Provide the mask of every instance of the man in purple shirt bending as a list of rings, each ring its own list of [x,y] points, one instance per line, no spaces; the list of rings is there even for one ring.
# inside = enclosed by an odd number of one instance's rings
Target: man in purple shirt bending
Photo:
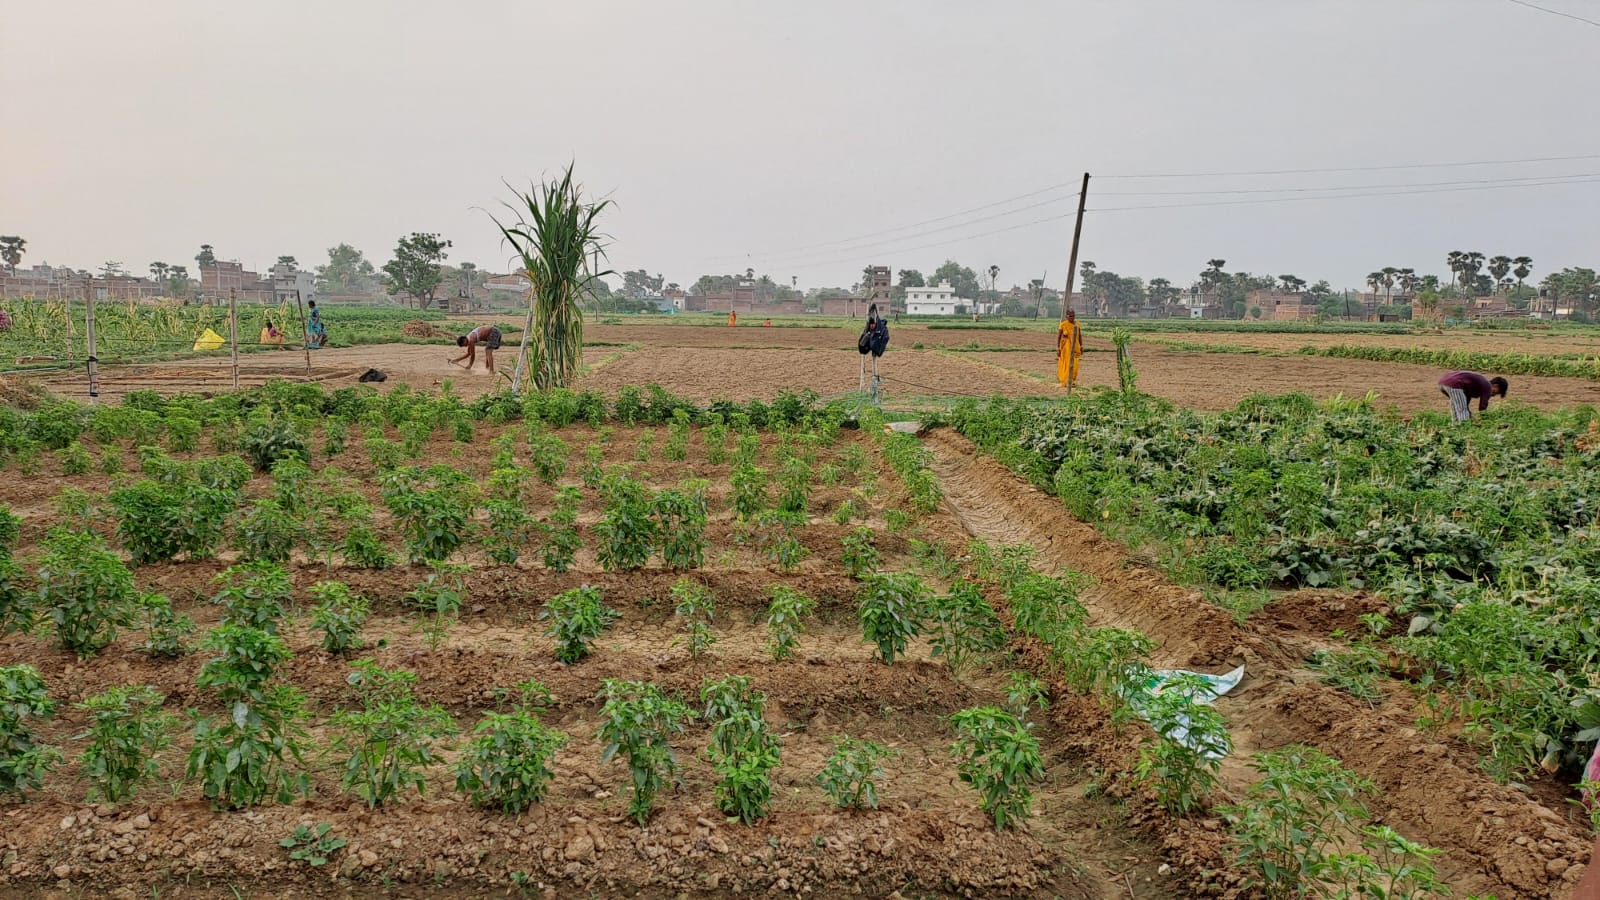
[[[1477,399],[1479,412],[1486,410],[1491,396],[1505,397],[1508,387],[1508,381],[1502,377],[1487,378],[1475,372],[1459,371],[1449,373],[1439,379],[1438,385],[1441,392],[1449,398],[1453,417],[1457,423],[1471,419],[1471,401]]]

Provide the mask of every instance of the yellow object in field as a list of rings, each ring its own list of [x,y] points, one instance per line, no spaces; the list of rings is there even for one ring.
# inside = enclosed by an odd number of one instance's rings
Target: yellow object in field
[[[220,349],[225,344],[225,340],[208,326],[192,346],[195,351],[208,351]]]

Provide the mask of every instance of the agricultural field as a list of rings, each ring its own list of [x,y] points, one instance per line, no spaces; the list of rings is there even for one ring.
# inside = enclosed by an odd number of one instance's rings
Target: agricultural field
[[[1423,364],[1164,348],[1131,333],[1134,370],[1118,373],[1109,340],[1091,338],[1087,389],[1068,400],[1029,368],[1050,358],[1047,332],[899,326],[884,414],[856,396],[851,326],[745,328],[628,323],[590,326],[577,387],[515,398],[443,361],[451,347],[381,345],[318,351],[318,383],[290,383],[260,364],[257,388],[234,394],[195,374],[197,362],[149,363],[108,402],[94,407],[10,384],[1,412],[0,563],[0,890],[210,896],[303,893],[715,896],[750,893],[1040,897],[1349,896],[1566,897],[1582,872],[1597,826],[1577,801],[1582,762],[1600,734],[1600,570],[1591,549],[1600,429],[1588,377],[1515,376],[1513,399],[1464,428],[1447,423],[1437,393],[1410,401],[1295,382],[1293,364],[1359,366],[1386,385]],[[1268,397],[1209,365],[1219,358],[1275,367]],[[368,362],[395,375],[381,390],[350,382]],[[1219,697],[1212,677],[1242,669],[1242,682]],[[925,426],[916,436],[883,425],[914,414]],[[1167,357],[1189,365],[1189,383],[1161,373]],[[1351,330],[1340,342],[1390,338]]]

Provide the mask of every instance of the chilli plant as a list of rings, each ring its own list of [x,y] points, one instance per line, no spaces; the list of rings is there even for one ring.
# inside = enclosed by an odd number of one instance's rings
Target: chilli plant
[[[951,749],[957,759],[959,779],[970,785],[980,794],[980,807],[992,816],[997,829],[1004,829],[1026,818],[1031,806],[1032,793],[1031,784],[1044,778],[1044,769],[1037,742],[1028,725],[1016,716],[995,707],[984,706],[961,710],[950,717],[958,736]]]
[[[516,204],[507,204],[518,220],[510,226],[495,220],[501,232],[519,255],[523,274],[531,282],[528,317],[512,383],[513,392],[521,389],[524,381],[538,391],[565,387],[575,379],[582,359],[583,319],[581,304],[591,284],[611,271],[595,271],[604,255],[603,238],[596,221],[610,201],[585,202],[581,197],[582,187],[574,181],[571,164],[561,176],[531,187],[526,193],[516,192]]]
[[[603,605],[600,588],[587,585],[555,595],[547,601],[539,619],[550,621],[548,632],[557,642],[556,656],[559,661],[570,664],[585,658],[592,650],[593,643],[620,614],[615,610]]]
[[[360,708],[335,711],[330,721],[336,729],[333,746],[349,755],[341,783],[345,790],[352,790],[374,809],[413,786],[420,795],[425,793],[425,770],[438,759],[435,749],[440,740],[455,733],[454,723],[442,707],[417,701],[412,689],[418,676],[411,672],[382,669],[372,659],[354,662],[348,679],[360,699]]]
[[[833,751],[816,777],[817,782],[837,807],[849,809],[875,809],[878,805],[878,782],[884,778],[883,762],[899,752],[874,741],[862,740],[846,735],[836,735],[833,740]]]
[[[910,639],[921,632],[921,612],[928,594],[927,588],[915,576],[907,574],[888,574],[868,577],[858,595],[859,613],[864,639],[876,645],[875,657],[891,665],[897,656],[905,653]]]
[[[161,709],[163,697],[150,686],[124,686],[112,688],[79,704],[77,708],[88,713],[90,727],[76,738],[90,740],[81,757],[82,768],[90,783],[90,799],[118,803],[133,796],[141,784],[154,777],[160,769],[157,754],[171,743],[171,732],[177,717]]]
[[[669,744],[671,736],[683,732],[686,722],[694,716],[693,710],[680,701],[666,697],[655,684],[606,678],[599,696],[604,702],[601,712],[603,721],[597,735],[603,746],[601,760],[603,764],[620,755],[626,760],[630,770],[632,792],[627,810],[641,826],[648,820],[656,794],[668,779],[675,779],[678,770],[676,758]]]
[[[45,775],[61,761],[63,755],[54,748],[37,743],[30,722],[46,720],[54,716],[55,704],[48,696],[45,683],[33,666],[21,664],[0,667],[0,793],[20,793],[41,787]]]
[[[474,731],[474,735],[454,765],[457,789],[479,807],[496,808],[509,815],[518,815],[542,799],[555,775],[552,764],[555,753],[569,741],[568,734],[545,726],[538,716],[550,693],[544,686],[533,680],[518,685],[519,703],[508,713],[485,713]]]

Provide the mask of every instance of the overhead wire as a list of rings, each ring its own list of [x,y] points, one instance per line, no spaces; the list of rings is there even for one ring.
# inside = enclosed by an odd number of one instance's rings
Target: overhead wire
[[[1589,18],[1532,3],[1527,0],[1509,0],[1511,3],[1545,13],[1573,20],[1600,28],[1600,22]]]

